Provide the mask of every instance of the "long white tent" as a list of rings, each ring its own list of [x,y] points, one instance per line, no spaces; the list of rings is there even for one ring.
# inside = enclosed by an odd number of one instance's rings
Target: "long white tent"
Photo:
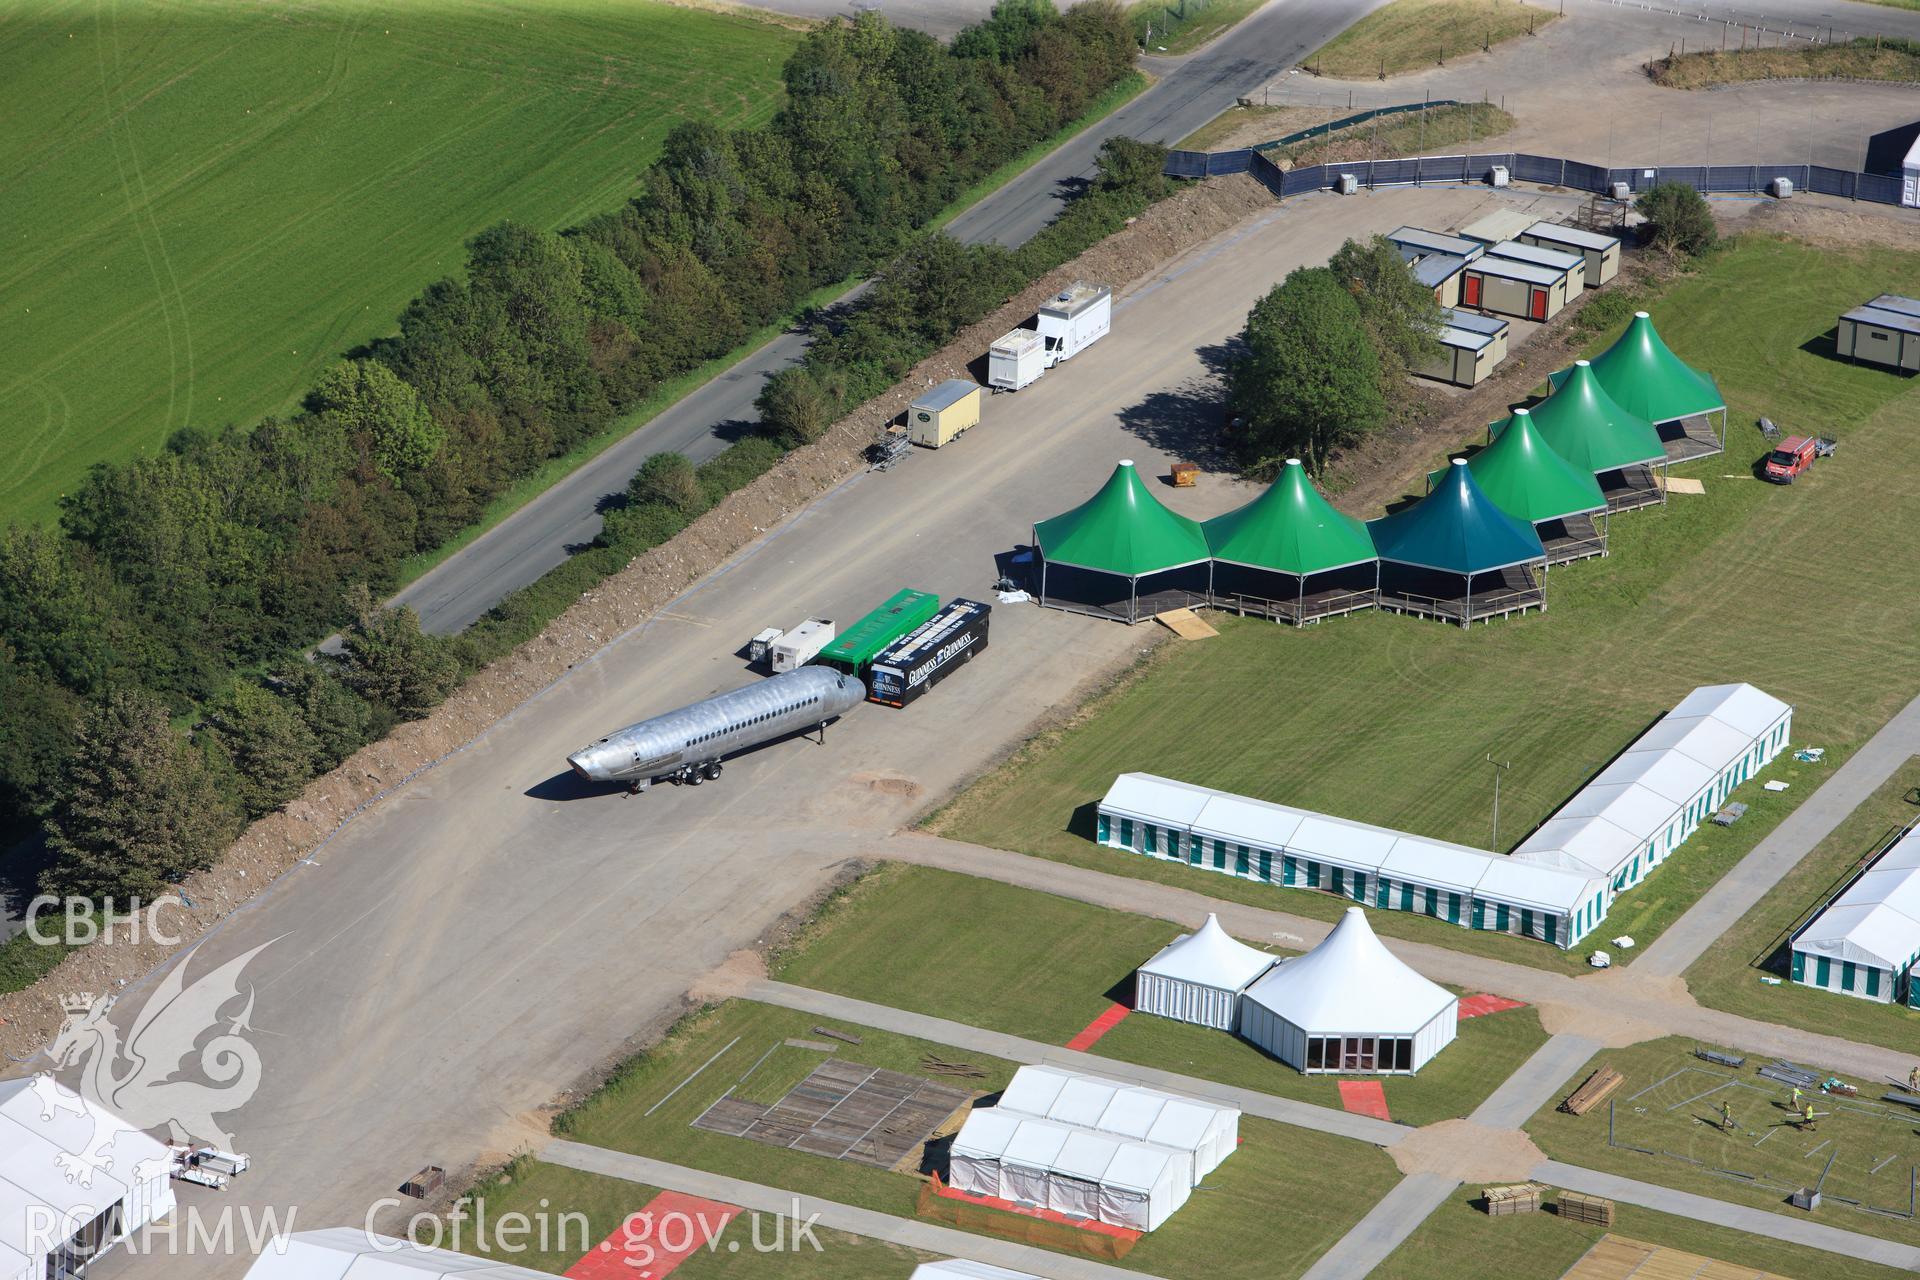
[[[1197,1185],[1237,1147],[1240,1112],[1234,1108],[1046,1066],[1030,1065],[1020,1067],[992,1110],[1081,1127],[1118,1137],[1147,1142],[1184,1153],[1190,1165],[1190,1185]]]
[[[1330,934],[1313,950],[1274,969],[1248,989],[1241,1002],[1241,1035],[1282,1061],[1306,1073],[1414,1074],[1456,1037],[1458,997],[1413,970],[1387,950],[1373,932],[1361,907],[1349,907]]]
[[[424,1280],[457,1276],[464,1280],[552,1280],[548,1274],[508,1263],[344,1227],[291,1233],[259,1255],[247,1273],[247,1280]]]
[[[1791,939],[1791,976],[1794,982],[1882,1003],[1901,1003],[1920,1009],[1920,863],[1920,831],[1910,828]]]
[[[37,1280],[73,1274],[144,1226],[165,1217],[176,1205],[170,1179],[172,1161],[170,1148],[43,1073],[0,1083],[0,1275],[13,1280]]]
[[[908,1280],[1039,1280],[1029,1273],[1019,1272],[967,1259],[942,1259],[917,1265]]]
[[[974,1109],[949,1148],[949,1184],[959,1191],[1033,1205],[1143,1232],[1156,1229],[1191,1196],[1192,1154],[1146,1142],[1132,1141],[1089,1128],[1007,1113],[1000,1107]]]
[[[1574,945],[1603,919],[1612,899],[1606,882],[1596,875],[1519,862],[1500,855],[1142,773],[1120,774],[1096,810],[1099,843],[1277,886],[1318,889],[1381,909],[1413,911],[1465,927],[1538,938],[1563,948]]]
[[[1139,967],[1135,975],[1134,1010],[1233,1032],[1241,992],[1274,965],[1277,958],[1233,938],[1221,927],[1216,916],[1210,913],[1199,930],[1190,935],[1182,935]]]
[[[1515,849],[1513,859],[1606,878],[1615,893],[1639,883],[1724,804],[1732,790],[1784,750],[1791,727],[1792,707],[1747,683],[1696,688]]]

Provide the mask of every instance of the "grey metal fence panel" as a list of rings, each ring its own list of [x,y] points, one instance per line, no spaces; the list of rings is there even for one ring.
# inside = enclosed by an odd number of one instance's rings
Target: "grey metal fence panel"
[[[1463,158],[1458,156],[1426,156],[1417,159],[1417,180],[1421,182],[1449,182],[1459,180],[1463,167]]]
[[[1856,175],[1854,195],[1857,199],[1898,206],[1901,202],[1902,178],[1886,175],[1861,173]]]
[[[1289,196],[1311,192],[1321,189],[1329,182],[1327,166],[1313,166],[1289,171],[1285,174],[1283,194]]]
[[[1676,182],[1691,186],[1698,190],[1705,190],[1707,171],[1704,166],[1673,166],[1657,169],[1657,182],[1661,183]]]
[[[1564,172],[1567,162],[1557,158],[1520,153],[1513,156],[1512,175],[1516,180],[1545,184],[1563,185]]]
[[[1210,158],[1209,153],[1189,151],[1170,151],[1163,166],[1163,174],[1168,177],[1187,178],[1196,178],[1205,176]]]
[[[1850,197],[1854,195],[1854,183],[1857,176],[1854,172],[1835,169],[1824,166],[1808,166],[1807,191],[1823,194]]]
[[[1562,184],[1574,189],[1604,194],[1608,189],[1608,172],[1604,167],[1569,160],[1564,162]]]
[[[1398,185],[1411,185],[1417,181],[1419,168],[1417,159],[1399,159],[1373,162],[1369,185],[1377,186]]]
[[[1253,178],[1258,181],[1277,197],[1282,198],[1286,195],[1285,184],[1286,173],[1263,154],[1257,152],[1253,155],[1248,171]]]

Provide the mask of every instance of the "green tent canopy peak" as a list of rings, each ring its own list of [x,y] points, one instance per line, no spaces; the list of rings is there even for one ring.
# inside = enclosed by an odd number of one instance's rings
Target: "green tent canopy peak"
[[[1607,502],[1592,472],[1573,464],[1546,443],[1526,410],[1516,412],[1492,443],[1465,461],[1482,492],[1504,511],[1534,524],[1604,510]],[[1430,489],[1446,478],[1442,471],[1429,475]]]
[[[1428,496],[1400,512],[1369,522],[1368,527],[1381,560],[1462,575],[1474,574],[1545,560],[1545,551],[1531,523],[1504,512],[1481,491],[1465,461],[1456,459]]]
[[[1373,562],[1377,556],[1365,523],[1337,510],[1318,492],[1298,459],[1289,459],[1272,484],[1260,495],[1236,509],[1204,522],[1202,528],[1212,556],[1218,562],[1283,573],[1298,577]]]
[[[1100,491],[1082,505],[1035,525],[1035,541],[1047,562],[1133,578],[1203,562],[1209,559],[1208,545],[1199,523],[1167,509],[1149,492],[1130,459],[1121,461]]]
[[[1656,330],[1648,312],[1639,311],[1621,337],[1591,362],[1593,374],[1613,399],[1630,412],[1652,424],[1723,411],[1726,405],[1713,377],[1686,364],[1668,348]],[[1572,371],[1564,369],[1549,378],[1556,390]]]
[[[1530,410],[1516,410],[1515,417],[1528,413],[1541,438],[1572,465],[1597,475],[1639,464],[1666,461],[1666,447],[1650,421],[1620,405],[1600,382],[1589,362],[1583,360],[1563,371],[1554,393]],[[1504,422],[1494,429],[1496,435],[1504,431]]]

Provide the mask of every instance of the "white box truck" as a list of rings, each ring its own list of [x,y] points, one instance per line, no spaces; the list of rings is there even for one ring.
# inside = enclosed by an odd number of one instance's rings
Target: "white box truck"
[[[1111,330],[1111,288],[1077,282],[1039,308],[1034,328],[1015,329],[990,345],[988,384],[999,389],[1018,390],[1034,381],[1048,368],[1079,353]]]
[[[992,342],[989,354],[989,384],[995,388],[1016,391],[1038,379],[1046,367],[1045,346],[1040,334],[1030,329],[1018,328]]]
[[[795,670],[807,664],[827,645],[835,638],[834,623],[829,619],[809,618],[798,626],[786,632],[769,647],[771,670],[776,673]]]

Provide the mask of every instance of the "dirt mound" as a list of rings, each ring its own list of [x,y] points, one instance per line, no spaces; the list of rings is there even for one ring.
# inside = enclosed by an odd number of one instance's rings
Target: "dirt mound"
[[[1403,1174],[1438,1173],[1469,1184],[1524,1182],[1545,1158],[1523,1131],[1491,1128],[1459,1118],[1422,1127],[1387,1150]]]

